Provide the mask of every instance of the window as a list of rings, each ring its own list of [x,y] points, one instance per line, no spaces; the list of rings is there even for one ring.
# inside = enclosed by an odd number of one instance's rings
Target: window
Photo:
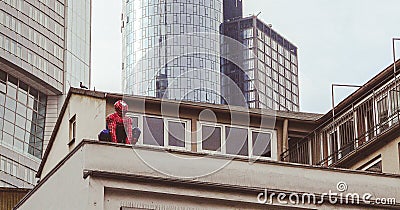
[[[190,150],[190,131],[186,129],[191,128],[190,122],[186,120],[154,116],[142,115],[129,113],[127,114],[132,120],[132,126],[137,127],[142,130],[142,135],[139,137],[138,144],[150,146],[163,147],[172,147],[175,149],[179,149]]]
[[[186,125],[184,122],[173,122],[169,121],[168,124],[168,145],[170,146],[179,147],[183,147],[183,149],[186,145],[185,138],[186,131],[185,133]]]
[[[259,129],[229,125],[207,123],[205,122],[199,122],[199,127],[200,129],[198,151],[203,151],[207,152],[238,156],[270,158],[276,158],[276,149],[274,147],[272,139],[275,138],[274,131],[265,129]]]
[[[263,133],[259,131],[253,131],[252,134],[252,156],[267,157],[271,157],[271,134],[269,133]]]
[[[76,137],[76,115],[74,115],[69,121],[69,141],[68,145],[71,146],[75,143]]]
[[[201,140],[202,150],[217,151],[221,151],[221,140],[222,128],[220,127],[211,126],[205,125],[207,126],[202,126],[201,133]]]
[[[226,133],[226,152],[227,154],[236,155],[248,156],[248,130],[246,129],[231,127],[226,127],[225,131]]]
[[[378,156],[372,160],[365,164],[356,170],[361,170],[365,171],[374,172],[382,173],[382,158],[380,154],[379,156]]]
[[[164,146],[164,126],[163,119],[159,118],[151,117],[144,117],[143,122],[143,144],[149,145],[160,146]]]

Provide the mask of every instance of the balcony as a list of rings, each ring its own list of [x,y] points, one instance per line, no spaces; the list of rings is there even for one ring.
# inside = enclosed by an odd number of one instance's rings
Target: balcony
[[[326,120],[317,128],[303,139],[289,139],[289,149],[285,151],[281,154],[281,160],[303,164],[316,165],[328,167],[335,167],[344,160],[351,155],[373,143],[388,137],[388,135],[394,133],[399,130],[400,112],[400,80],[398,77],[395,82],[393,79],[385,84],[381,84],[370,90],[362,97],[355,100],[338,113],[337,117],[332,117]]]

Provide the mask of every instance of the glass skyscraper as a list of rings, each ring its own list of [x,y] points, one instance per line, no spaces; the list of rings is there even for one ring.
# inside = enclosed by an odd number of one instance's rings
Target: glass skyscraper
[[[243,0],[125,0],[123,4],[122,25],[123,47],[122,78],[123,82],[122,87],[124,93],[157,97],[165,97],[171,99],[225,104],[290,111],[299,111],[298,65],[297,60],[297,47],[279,34],[255,16],[243,18]]]
[[[35,174],[57,118],[63,102],[63,96],[68,90],[70,86],[78,86],[82,81],[86,86],[90,86],[90,34],[91,12],[91,0],[1,0],[0,5],[0,155],[0,187],[22,187],[29,188],[35,186]]]
[[[219,53],[220,39],[220,26],[223,21],[223,5],[222,0],[125,0],[123,4],[123,25],[122,29],[123,39],[123,93],[141,95],[199,102],[220,103],[220,57]]]
[[[297,47],[255,16],[244,18],[235,18],[225,21],[222,28],[225,35],[242,43],[244,47],[244,56],[241,61],[242,67],[239,67],[230,61],[223,59],[221,68],[224,75],[234,81],[241,90],[250,108],[260,108],[287,111],[299,111],[299,91],[298,74]],[[222,82],[222,91],[226,101],[229,103],[236,98],[238,93],[232,92],[230,86]]]

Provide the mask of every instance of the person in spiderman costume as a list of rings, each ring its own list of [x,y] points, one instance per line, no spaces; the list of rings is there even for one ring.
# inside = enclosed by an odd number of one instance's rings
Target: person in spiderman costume
[[[108,115],[106,119],[107,127],[110,133],[111,141],[115,143],[120,143],[131,144],[132,136],[132,119],[128,117],[124,116],[128,110],[128,103],[127,105],[125,101],[119,100],[114,105],[115,109],[115,113]],[[136,144],[137,140],[137,139],[133,138],[133,143]]]

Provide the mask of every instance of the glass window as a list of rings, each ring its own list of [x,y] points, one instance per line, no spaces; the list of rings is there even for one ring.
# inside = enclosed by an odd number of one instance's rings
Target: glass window
[[[17,91],[15,86],[9,83],[8,82],[8,87],[7,94],[8,96],[14,99],[16,99],[16,97]]]
[[[164,128],[163,119],[159,118],[149,117],[144,117],[143,124],[143,144],[159,146],[164,146]]]
[[[206,126],[202,126],[202,149],[204,150],[217,151],[221,151],[221,127]]]
[[[3,132],[3,142],[11,146],[13,145],[13,137],[7,133]],[[5,129],[6,127],[6,120],[5,122]]]
[[[6,108],[5,111],[4,118],[10,122],[13,123],[15,122],[15,113],[12,111]]]
[[[248,134],[247,129],[236,128],[232,127],[226,127],[225,131],[226,135],[226,153],[228,154],[237,155],[248,156]]]
[[[25,128],[25,124],[26,120],[25,118],[17,114],[16,117],[16,125],[21,126],[19,127]]]
[[[186,144],[185,139],[185,135],[186,131],[185,127],[185,123],[179,122],[168,122],[168,141],[169,146],[181,147],[185,147]]]
[[[252,131],[252,140],[253,152],[253,156],[270,157],[271,157],[271,134],[269,133],[264,133]]]
[[[0,90],[2,93],[6,93],[6,84],[4,82],[0,81]]]

